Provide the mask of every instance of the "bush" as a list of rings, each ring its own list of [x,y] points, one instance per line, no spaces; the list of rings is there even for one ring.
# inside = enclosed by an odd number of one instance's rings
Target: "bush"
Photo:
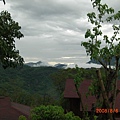
[[[67,112],[69,113],[65,114],[65,120],[81,120],[81,117],[80,119],[77,115],[76,117],[73,112]]]
[[[74,115],[73,112],[69,112],[66,114],[64,114],[64,109],[62,107],[58,106],[54,106],[50,105],[46,106],[44,105],[39,106],[41,107],[35,107],[31,112],[31,120],[81,120],[79,117]]]
[[[49,105],[48,106],[42,105],[39,107],[37,107],[32,110],[32,112],[31,116],[32,120],[64,120],[65,117],[63,108],[62,107]]]
[[[20,115],[18,120],[27,120],[25,116],[21,115]]]

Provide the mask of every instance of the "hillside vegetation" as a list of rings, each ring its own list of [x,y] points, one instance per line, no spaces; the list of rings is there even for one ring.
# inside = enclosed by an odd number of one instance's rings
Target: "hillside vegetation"
[[[41,101],[42,101],[43,97],[45,99],[47,98],[52,99],[52,98],[56,99],[57,97],[57,93],[55,90],[55,88],[50,76],[50,74],[56,73],[58,70],[57,68],[51,67],[30,67],[25,65],[22,67],[17,68],[13,69],[14,68],[2,69],[4,68],[0,67],[0,95],[9,96],[11,97],[13,101],[26,104],[35,104],[28,101],[32,101],[30,100],[35,99],[35,102],[38,98],[42,100],[38,100]]]
[[[15,68],[11,68],[3,69],[4,68],[0,67],[0,95],[3,96],[10,96],[12,101],[24,104],[31,106],[37,106],[43,104],[64,104],[63,101],[64,101],[63,96],[64,89],[65,87],[65,83],[66,79],[74,79],[74,75],[78,73],[77,72],[75,68],[60,69],[53,67],[32,67],[25,65],[22,67]],[[82,72],[83,70],[83,74],[81,77],[85,79],[91,79],[95,77],[96,77],[96,68],[86,68],[88,69],[81,68]]]

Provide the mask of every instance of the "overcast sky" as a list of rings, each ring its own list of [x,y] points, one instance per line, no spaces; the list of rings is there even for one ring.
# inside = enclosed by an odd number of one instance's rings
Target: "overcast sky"
[[[84,47],[81,47],[81,41],[85,41],[84,35],[86,30],[92,26],[88,23],[88,21],[86,15],[88,12],[93,11],[91,3],[91,0],[6,0],[6,6],[5,4],[4,6],[2,1],[0,1],[0,10],[8,10],[11,14],[13,19],[18,22],[22,28],[21,31],[24,35],[24,36],[25,37],[20,40],[16,40],[16,46],[18,50],[19,48],[20,54],[24,58],[25,62],[33,62],[40,61],[47,62],[50,64],[63,63],[68,64],[74,66],[74,64],[78,64],[81,67],[87,67],[94,66],[95,65],[90,65],[85,63],[89,61],[89,57],[87,57],[85,51]],[[103,1],[116,10],[119,10],[120,1],[118,0],[112,1],[114,0],[105,0]],[[111,34],[110,31],[110,25],[105,25],[104,30],[107,34]]]

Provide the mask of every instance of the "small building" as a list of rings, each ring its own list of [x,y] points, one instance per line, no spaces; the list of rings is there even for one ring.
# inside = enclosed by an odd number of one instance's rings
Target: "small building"
[[[20,115],[24,115],[27,119],[28,120],[29,120],[30,112],[31,108],[28,106],[12,102],[11,102],[9,97],[6,97],[0,96],[0,120],[18,120],[18,119]]]
[[[64,93],[64,98],[68,100],[69,100],[69,107],[64,108],[68,111],[73,111],[74,114],[77,115],[81,116],[83,114],[81,114],[82,112],[82,108],[81,108],[79,96],[78,96],[75,88],[74,81],[73,79],[67,79],[66,81]],[[86,106],[86,111],[87,109],[88,113],[91,113],[92,105],[92,104],[96,102],[96,100],[95,96],[90,96],[86,97],[86,93],[88,92],[88,88],[90,85],[91,84],[91,80],[84,80],[81,84],[79,88],[79,92],[80,92],[82,97],[83,105]],[[117,96],[116,101],[115,108],[118,109],[119,113],[116,114],[116,117],[119,118],[120,118],[120,92]],[[120,80],[118,80],[117,83],[117,88],[120,89]]]

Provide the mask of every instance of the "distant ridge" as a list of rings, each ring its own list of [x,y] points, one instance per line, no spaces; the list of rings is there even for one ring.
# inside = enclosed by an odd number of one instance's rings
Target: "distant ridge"
[[[101,64],[99,62],[93,59],[89,61],[88,60],[87,64],[91,64],[92,63],[97,64]],[[110,62],[111,67],[113,65],[115,65],[115,57],[113,57]],[[102,62],[104,63],[103,59]],[[119,62],[120,64],[120,59]]]
[[[36,62],[29,62],[24,64],[31,67],[48,67],[48,66],[50,67],[54,67],[60,69],[65,69],[67,66],[67,64],[60,63],[56,64],[53,66],[47,63],[40,61]]]
[[[25,63],[25,65],[27,65],[31,67],[36,67],[47,66],[51,66],[47,63],[45,63],[41,61],[37,61],[39,62],[33,62]]]
[[[53,66],[60,69],[63,68],[65,69],[67,66],[67,64],[63,64],[60,63],[56,64]]]

